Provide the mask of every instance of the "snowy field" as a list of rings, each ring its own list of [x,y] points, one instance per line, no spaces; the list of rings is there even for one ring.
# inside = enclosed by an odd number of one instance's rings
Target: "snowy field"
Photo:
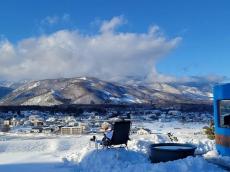
[[[95,149],[94,144],[90,144],[89,140],[92,135],[66,136],[44,135],[33,135],[29,134],[25,135],[13,134],[0,134],[0,172],[14,172],[18,171],[29,172],[106,172],[110,171],[114,172],[118,172],[122,171],[127,172],[140,172],[148,171],[161,172],[168,171],[173,172],[206,171],[208,172],[225,171],[224,169],[209,162],[218,161],[226,165],[230,164],[230,157],[221,157],[215,150],[215,142],[207,139],[203,132],[202,128],[206,124],[198,123],[190,123],[184,124],[176,122],[164,123],[161,122],[145,123],[140,122],[132,125],[132,127],[138,126],[150,128],[153,134],[141,135],[134,134],[130,136],[131,140],[128,144],[128,150],[122,149],[98,149],[100,150]],[[185,159],[163,163],[153,164],[148,160],[148,146],[152,143],[156,143],[171,142],[167,135],[168,131],[178,138],[178,142],[183,143],[191,143],[197,145],[196,156],[194,157],[189,157]],[[102,136],[98,134],[97,138],[102,138]]]

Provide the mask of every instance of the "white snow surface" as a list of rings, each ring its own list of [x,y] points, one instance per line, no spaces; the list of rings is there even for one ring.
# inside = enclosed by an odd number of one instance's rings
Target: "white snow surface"
[[[28,90],[30,90],[39,86],[40,84],[40,82],[38,81],[34,83],[28,87]]]
[[[80,172],[118,172],[122,171],[127,172],[146,172],[150,171],[157,172],[195,172],[199,171],[206,172],[221,172],[225,170],[213,164],[206,160],[208,158],[223,160],[227,163],[230,163],[229,157],[221,157],[215,150],[215,143],[207,138],[201,131],[204,124],[195,123],[183,124],[176,122],[162,123],[160,122],[148,123],[139,123],[133,124],[133,127],[137,126],[141,126],[150,128],[153,134],[144,135],[130,134],[131,139],[128,143],[128,150],[122,148],[106,149],[95,149],[94,144],[89,142],[89,140],[93,135],[64,136],[37,134],[36,135],[30,134],[0,134],[0,171],[9,172],[21,171],[26,172]],[[180,143],[191,143],[198,146],[197,154],[205,153],[204,156],[198,155],[194,157],[188,157],[184,159],[163,163],[152,164],[149,160],[148,155],[149,149],[149,145],[153,143],[158,143],[171,142],[166,133],[171,131],[178,139]],[[102,135],[97,135],[98,140],[102,138]],[[178,128],[179,125],[181,129]]]
[[[46,106],[59,105],[63,103],[55,99],[55,96],[59,97],[57,95],[57,94],[54,93],[54,91],[52,91],[35,97],[29,99],[22,104],[23,105],[35,105]]]

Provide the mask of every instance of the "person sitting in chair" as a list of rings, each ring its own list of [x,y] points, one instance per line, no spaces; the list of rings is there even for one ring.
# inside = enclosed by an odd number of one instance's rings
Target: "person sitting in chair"
[[[112,138],[113,134],[113,125],[109,125],[104,128],[105,132],[104,131],[104,136],[101,141],[97,140],[96,136],[94,136],[89,140],[91,141],[99,143],[102,145],[109,145],[110,142]]]
[[[102,144],[106,146],[107,144],[108,146],[110,141],[111,141],[113,134],[113,126],[112,124],[110,129],[109,127],[107,128],[106,129],[106,130],[104,134],[104,137],[102,139]]]
[[[129,134],[131,125],[131,121],[119,120],[120,121],[116,121],[109,127],[109,125],[107,125],[108,127],[104,127],[103,129],[105,130],[103,139],[101,140],[97,140],[96,137],[92,138],[92,140],[95,140],[95,146],[97,149],[99,144],[100,145],[104,147],[102,148],[107,148],[118,145],[125,145],[127,148],[127,143],[129,139]]]

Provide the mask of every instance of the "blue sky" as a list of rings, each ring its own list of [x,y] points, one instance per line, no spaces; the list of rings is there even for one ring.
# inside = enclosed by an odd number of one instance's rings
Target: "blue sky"
[[[119,32],[128,33],[143,33],[147,32],[148,28],[153,25],[157,25],[166,38],[171,39],[178,37],[182,38],[179,44],[162,58],[158,59],[156,63],[156,70],[160,73],[167,75],[180,76],[194,76],[217,75],[230,77],[230,67],[229,69],[230,60],[230,2],[226,0],[215,1],[213,0],[205,0],[201,1],[197,0],[189,1],[177,0],[171,1],[167,0],[153,0],[133,1],[129,0],[125,1],[116,0],[112,1],[104,0],[96,0],[92,1],[86,0],[67,0],[63,1],[53,0],[39,0],[35,1],[27,0],[6,0],[0,2],[0,34],[3,39],[7,39],[10,43],[14,45],[27,38],[34,37],[38,37],[42,35],[48,35],[62,29],[73,30],[77,30],[86,35],[95,35],[98,31],[97,27],[99,21],[109,20],[116,16],[122,16],[125,24],[117,28]],[[53,19],[53,23],[48,23],[48,19]]]

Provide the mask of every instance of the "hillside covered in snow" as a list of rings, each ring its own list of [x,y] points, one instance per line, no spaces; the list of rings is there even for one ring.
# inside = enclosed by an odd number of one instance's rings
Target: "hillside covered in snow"
[[[212,96],[212,87],[214,83],[193,83],[189,82],[179,83],[161,83],[157,82],[151,83],[147,83],[139,81],[113,82],[105,81],[90,77],[78,77],[74,78],[49,79],[37,81],[32,81],[19,84],[8,84],[9,87],[0,87],[0,93],[5,92],[0,98],[0,105],[36,105],[47,106],[65,104],[121,104],[144,103],[193,103],[197,104],[202,103],[207,104],[211,102]],[[6,88],[10,90],[5,93]]]

